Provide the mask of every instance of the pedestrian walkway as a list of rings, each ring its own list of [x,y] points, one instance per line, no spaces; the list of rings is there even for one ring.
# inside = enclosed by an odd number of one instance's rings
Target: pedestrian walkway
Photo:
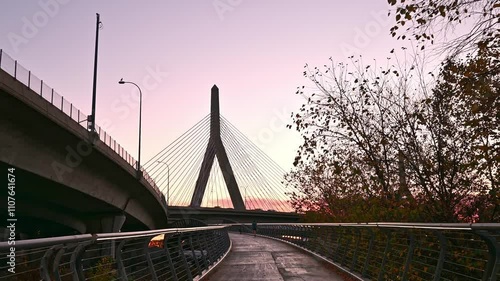
[[[326,280],[337,281],[343,280],[323,261],[291,245],[271,239],[236,233],[230,233],[230,238],[233,244],[232,249],[228,256],[216,267],[206,280],[215,281],[250,281],[262,280],[271,281],[296,281],[300,280],[315,281],[322,281]]]

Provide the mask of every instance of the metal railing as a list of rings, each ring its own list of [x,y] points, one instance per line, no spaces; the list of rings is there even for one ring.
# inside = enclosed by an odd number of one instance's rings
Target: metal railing
[[[11,245],[7,242],[0,242],[0,280],[98,280],[102,281],[115,280],[125,281],[130,280],[170,280],[177,281],[198,279],[204,275],[226,255],[230,249],[231,245],[227,231],[224,226],[207,226],[205,227],[169,229],[135,232],[113,233],[92,235],[88,234],[71,236],[15,241],[15,245]],[[15,270],[10,270],[13,265]]]
[[[46,84],[40,79],[25,68],[1,49],[0,50],[0,68],[43,98],[49,103],[57,108],[71,118],[75,122],[79,124],[86,129],[88,120],[87,115],[82,112],[53,89]],[[105,131],[100,127],[96,125],[95,128],[100,140],[115,152],[131,166],[135,168],[137,167],[136,161],[130,154]],[[150,175],[146,172],[144,168],[140,167],[144,178],[154,189],[160,196],[164,196]]]
[[[500,224],[428,224],[382,223],[352,224],[328,224],[258,224],[258,234],[290,243],[313,253],[330,262],[359,280],[473,280],[494,281],[500,277]],[[238,225],[232,225],[229,230],[249,232],[248,228],[242,228]]]

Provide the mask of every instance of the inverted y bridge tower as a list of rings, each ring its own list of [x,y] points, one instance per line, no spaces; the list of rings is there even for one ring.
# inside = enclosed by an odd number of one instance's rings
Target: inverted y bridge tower
[[[195,187],[190,206],[193,207],[200,207],[205,193],[207,184],[214,161],[215,156],[216,156],[226,184],[234,209],[239,210],[246,210],[245,205],[243,200],[229,160],[221,138],[220,125],[219,96],[219,90],[215,84],[211,90],[211,102],[210,125],[210,135],[209,140]]]

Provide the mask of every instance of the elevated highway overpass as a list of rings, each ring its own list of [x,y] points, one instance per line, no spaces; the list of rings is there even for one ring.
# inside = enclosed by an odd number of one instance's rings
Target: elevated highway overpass
[[[167,208],[165,198],[155,185],[143,177],[137,178],[136,169],[111,147],[102,141],[102,137],[91,133],[75,119],[76,109],[71,106],[69,115],[57,105],[54,93],[46,90],[42,81],[39,85],[32,85],[31,76],[28,77],[28,85],[20,81],[19,73],[9,73],[4,70],[6,56],[4,54],[0,74],[0,167],[3,176],[7,168],[15,168],[16,184],[15,190],[16,212],[18,232],[29,237],[36,237],[80,233],[115,232],[120,230],[142,230],[164,228],[167,224]],[[0,209],[1,216],[7,216],[7,204],[1,204]],[[2,192],[0,196],[7,203],[7,192]],[[64,105],[64,100],[60,99],[59,104]]]

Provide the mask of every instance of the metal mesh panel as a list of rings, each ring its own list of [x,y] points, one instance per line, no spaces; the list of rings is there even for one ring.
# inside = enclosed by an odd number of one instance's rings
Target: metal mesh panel
[[[0,65],[1,69],[5,71],[13,77],[15,77],[16,65],[16,61],[7,54],[4,52],[2,52],[1,55]]]
[[[30,72],[21,65],[19,64],[17,64],[16,77],[16,79],[22,83],[27,86],[29,86],[30,80]]]
[[[36,76],[33,74],[31,74],[30,79],[30,89],[34,91],[35,92],[40,95],[41,91],[42,85],[41,79],[40,79]]]

